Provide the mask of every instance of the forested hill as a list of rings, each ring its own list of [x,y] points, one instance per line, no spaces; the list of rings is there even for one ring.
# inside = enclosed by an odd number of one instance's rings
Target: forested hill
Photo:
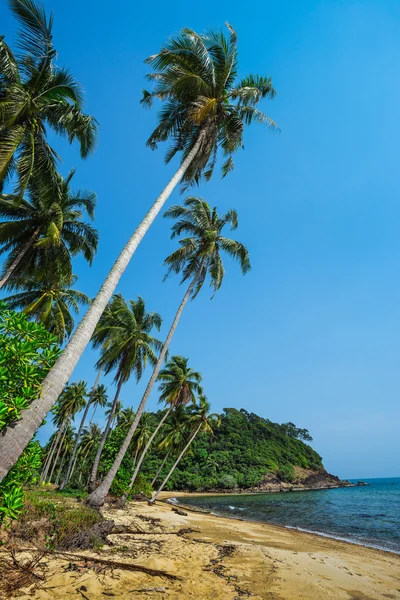
[[[250,488],[263,483],[268,477],[274,476],[283,482],[292,482],[297,474],[304,469],[320,472],[323,468],[321,457],[305,441],[312,440],[307,430],[297,428],[291,423],[280,425],[241,409],[226,408],[221,416],[220,425],[215,428],[213,436],[202,434],[194,442],[189,452],[183,459],[171,478],[167,488],[176,490],[181,489],[195,490],[245,488]],[[149,475],[154,472],[162,458],[158,451],[152,451],[145,463],[143,472]]]

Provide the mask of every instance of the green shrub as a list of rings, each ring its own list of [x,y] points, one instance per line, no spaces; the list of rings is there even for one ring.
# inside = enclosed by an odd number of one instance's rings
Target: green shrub
[[[0,302],[0,431],[20,419],[22,411],[38,396],[41,384],[46,374],[54,363],[60,352],[56,338],[45,329],[43,325],[30,322],[24,313],[18,313],[8,309],[4,302]],[[0,523],[9,524],[10,520],[17,518],[21,512],[23,504],[23,486],[37,481],[41,466],[41,449],[38,442],[31,442],[26,448],[15,465],[0,485]]]
[[[294,469],[292,465],[290,464],[286,464],[288,465],[283,465],[279,468],[278,475],[280,479],[284,482],[289,482],[293,481],[294,477]]]

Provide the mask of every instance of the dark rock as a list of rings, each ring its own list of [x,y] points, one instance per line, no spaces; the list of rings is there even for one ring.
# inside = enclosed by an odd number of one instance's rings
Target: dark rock
[[[179,515],[183,516],[187,516],[187,513],[180,509],[175,507],[174,506],[171,510]]]

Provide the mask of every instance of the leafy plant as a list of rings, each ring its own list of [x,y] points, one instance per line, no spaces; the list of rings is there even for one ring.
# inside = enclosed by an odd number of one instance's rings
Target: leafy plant
[[[20,418],[22,413],[38,395],[42,381],[59,354],[59,349],[56,343],[56,338],[47,331],[42,325],[30,322],[26,315],[9,310],[4,302],[0,302],[0,430],[16,422]],[[23,497],[22,486],[31,483],[35,483],[38,479],[41,466],[41,448],[39,442],[30,442],[27,446],[17,462],[0,485],[0,522],[7,524],[13,519],[17,518],[23,507]]]

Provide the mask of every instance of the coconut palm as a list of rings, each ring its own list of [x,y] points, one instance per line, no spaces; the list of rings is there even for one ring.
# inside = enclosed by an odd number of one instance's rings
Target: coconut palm
[[[173,409],[179,406],[186,406],[189,402],[196,403],[196,394],[203,393],[200,384],[202,377],[200,373],[195,371],[188,366],[189,359],[181,356],[173,356],[165,368],[159,372],[158,379],[161,383],[158,390],[161,392],[159,401],[164,403],[168,407],[153,433],[150,437],[137,463],[129,486],[129,490],[132,488],[142,463],[154,439]],[[123,502],[127,499],[124,497]]]
[[[114,418],[122,385],[127,382],[133,373],[137,381],[139,381],[147,364],[154,366],[157,362],[157,357],[155,353],[161,351],[162,343],[150,333],[154,328],[159,332],[162,320],[159,314],[154,312],[147,313],[144,300],[140,297],[135,301],[126,302],[121,295],[115,295],[100,319],[93,337],[93,346],[101,349],[101,355],[96,367],[104,369],[105,374],[115,371],[114,382],[116,386],[116,393],[101,441],[98,448],[91,475],[91,488],[95,486],[97,478],[97,473],[102,451]]]
[[[78,431],[76,435],[74,444],[70,459],[66,471],[65,476],[60,486],[60,490],[64,489],[73,473],[74,462],[77,452],[79,444],[80,438],[84,425],[86,421],[87,415],[95,394],[99,381],[101,375],[101,371],[99,368],[95,382],[91,391],[87,402],[85,408],[79,427]]]
[[[190,421],[192,432],[188,441],[176,460],[160,487],[154,495],[151,502],[155,502],[160,493],[163,489],[184,455],[200,431],[212,434],[214,428],[218,422],[215,418],[219,418],[217,414],[209,414],[210,409],[210,405],[205,396],[203,394],[199,399],[199,406],[194,408]]]
[[[166,462],[171,454],[173,455],[179,452],[186,445],[187,431],[187,424],[189,416],[186,410],[182,407],[177,407],[171,414],[170,418],[165,425],[164,436],[158,445],[158,449],[166,454],[159,468],[152,481],[151,485],[154,486]]]
[[[96,424],[90,424],[89,426],[84,428],[81,439],[79,448],[83,458],[86,459],[100,441],[102,433],[100,427]]]
[[[111,401],[107,403],[107,410],[105,411],[105,415],[107,420],[110,418],[111,414],[113,415],[111,421],[111,427],[113,427],[118,419],[123,409],[123,402],[118,400],[114,408],[114,401]]]
[[[67,278],[72,276],[71,257],[80,254],[91,264],[97,250],[98,242],[98,231],[82,218],[85,211],[92,220],[96,201],[95,194],[82,190],[75,192],[71,191],[70,183],[75,171],[71,171],[66,180],[57,174],[56,186],[47,191],[40,186],[31,188],[30,197],[17,202],[15,195],[0,195],[0,217],[7,220],[0,222],[0,253],[8,253],[3,269],[3,275],[0,281],[0,289],[12,277],[39,270],[54,271],[55,264]]]
[[[74,430],[70,424],[66,429],[62,444],[62,452],[59,464],[57,475],[55,481],[55,485],[58,486],[60,481],[66,459],[67,457],[73,450],[75,434],[74,435]]]
[[[122,402],[121,405],[121,411],[115,413],[117,421],[117,427],[125,431],[129,430],[129,428],[133,421],[135,416],[135,412],[133,408],[129,407],[122,409]]]
[[[53,278],[47,279],[46,274],[41,275],[37,274],[31,277],[14,280],[8,285],[9,289],[23,289],[23,291],[4,298],[10,308],[15,309],[21,309],[32,319],[43,324],[48,330],[56,336],[61,344],[70,335],[74,327],[74,320],[71,313],[79,314],[79,305],[90,305],[90,300],[84,293],[70,288],[77,279],[74,275],[70,280]]]
[[[159,114],[159,123],[148,142],[153,148],[158,141],[172,139],[172,148],[168,151],[167,160],[175,153],[181,153],[182,161],[177,171],[139,225],[120,254],[89,309],[74,333],[66,349],[47,375],[42,385],[40,397],[24,412],[20,421],[12,428],[7,428],[0,442],[0,480],[4,477],[32,437],[47,413],[53,406],[90,340],[97,324],[130,260],[139,244],[179,181],[184,179],[186,183],[198,181],[203,173],[206,178],[210,177],[218,148],[231,160],[233,153],[243,145],[243,133],[245,126],[253,122],[263,122],[272,127],[273,123],[256,107],[263,98],[273,98],[275,92],[270,78],[251,75],[235,83],[238,68],[237,59],[237,39],[234,30],[229,26],[229,35],[211,32],[205,36],[201,36],[190,30],[184,30],[179,36],[170,38],[160,52],[148,59],[148,63],[155,69],[149,78],[156,83],[154,90],[144,94],[144,103],[149,104],[153,96],[166,104]],[[232,167],[232,162],[225,163],[224,174]]]
[[[55,452],[58,447],[68,419],[69,414],[63,401],[63,395],[61,395],[57,403],[52,410],[53,415],[52,422],[56,429],[56,431],[49,440],[48,451],[41,475],[40,481],[46,481],[53,458]]]
[[[18,38],[18,54],[14,55],[2,36],[0,39],[0,185],[15,171],[19,180],[15,191],[21,200],[35,172],[52,181],[56,172],[57,155],[47,142],[46,136],[49,129],[67,138],[71,144],[75,138],[80,143],[81,157],[86,157],[93,147],[96,133],[96,121],[90,116],[83,113],[81,109],[83,98],[80,86],[69,71],[56,65],[57,54],[53,44],[53,36],[52,32],[53,16],[47,17],[42,6],[37,6],[33,0],[8,0],[9,5],[20,26]]]
[[[94,408],[90,422],[90,425],[94,418],[98,406],[99,407],[103,408],[107,405],[108,399],[107,390],[105,385],[101,384],[96,387],[93,393],[91,404]]]
[[[236,229],[238,225],[238,219],[236,211],[230,210],[220,217],[217,212],[216,208],[211,209],[207,202],[198,198],[189,197],[185,201],[184,206],[172,206],[164,215],[177,219],[172,228],[172,237],[190,235],[179,240],[180,247],[165,260],[165,264],[168,268],[168,273],[182,273],[181,283],[189,281],[189,285],[176,314],[151,377],[138,408],[135,419],[125,439],[109,472],[97,490],[89,496],[88,502],[95,506],[102,505],[134,434],[150,393],[159,373],[169,346],[185,306],[189,299],[195,297],[199,292],[208,277],[215,293],[221,286],[224,275],[224,270],[221,254],[224,252],[239,262],[243,275],[251,268],[247,248],[239,242],[222,236],[223,231],[226,226],[230,225],[231,229]]]

